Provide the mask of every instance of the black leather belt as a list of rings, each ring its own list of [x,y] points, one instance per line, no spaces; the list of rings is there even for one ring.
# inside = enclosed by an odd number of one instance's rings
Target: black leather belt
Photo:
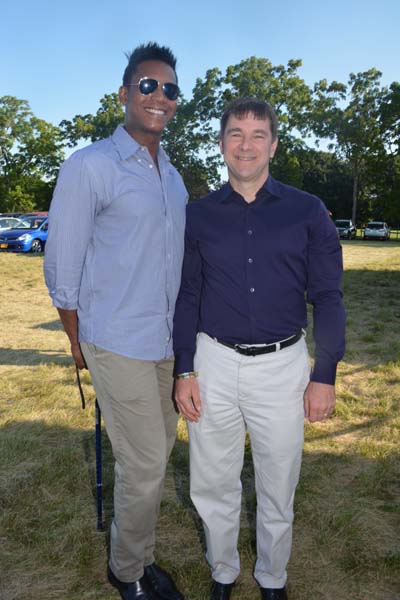
[[[303,332],[301,331],[296,334],[282,341],[271,344],[267,344],[263,346],[249,346],[241,344],[237,344],[233,345],[223,341],[214,338],[217,342],[227,347],[232,349],[241,354],[247,356],[255,356],[275,352],[288,347],[294,344],[302,338]]]

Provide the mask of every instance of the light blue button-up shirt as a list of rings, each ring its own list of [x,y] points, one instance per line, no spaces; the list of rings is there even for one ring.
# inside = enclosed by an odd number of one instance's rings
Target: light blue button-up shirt
[[[184,242],[185,210],[187,195],[182,179],[161,148],[158,155],[159,173],[146,147],[139,145],[120,125],[111,137],[100,141],[74,153],[62,166],[49,212],[49,234],[45,251],[44,269],[46,283],[55,306],[64,309],[78,309],[79,341],[91,342],[107,350],[132,358],[158,360],[172,355],[172,320],[180,281]]]

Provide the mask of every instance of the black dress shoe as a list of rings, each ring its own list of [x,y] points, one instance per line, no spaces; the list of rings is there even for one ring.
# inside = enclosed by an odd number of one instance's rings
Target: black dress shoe
[[[123,600],[159,600],[159,598],[152,590],[149,586],[145,577],[145,576],[134,582],[123,582],[118,579],[111,570],[112,569],[108,568],[108,579],[111,585],[113,585],[119,592]]]
[[[261,594],[262,600],[288,600],[288,598],[285,587],[277,589],[278,588],[265,588],[261,587],[260,590],[261,590]]]
[[[211,600],[229,600],[234,583],[226,584],[221,583],[214,581],[213,584],[211,596]]]
[[[184,596],[179,592],[171,576],[163,569],[154,563],[144,568],[144,576],[150,588],[155,591],[158,597],[164,600],[184,600]]]

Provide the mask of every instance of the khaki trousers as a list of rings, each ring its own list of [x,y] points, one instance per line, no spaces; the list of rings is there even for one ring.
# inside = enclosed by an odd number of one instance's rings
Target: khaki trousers
[[[175,440],[177,416],[172,399],[173,373],[173,358],[157,361],[131,359],[105,350],[90,343],[81,343],[82,351],[89,369],[115,459],[114,516],[111,528],[110,568],[119,580],[126,582],[136,581],[142,576],[144,567],[154,562],[155,529],[160,505],[166,465]]]
[[[191,498],[203,522],[207,548],[206,556],[212,570],[212,578],[221,583],[232,583],[239,575],[240,565],[237,543],[239,535],[242,487],[240,478],[243,465],[246,429],[250,436],[254,466],[257,503],[257,558],[254,574],[261,587],[280,588],[285,585],[287,564],[291,549],[294,493],[298,481],[302,454],[304,422],[303,395],[309,380],[310,362],[304,339],[289,347],[274,353],[250,357],[246,357],[220,344],[205,334],[198,334],[195,368],[198,372],[202,412],[199,423],[188,423],[190,444]]]

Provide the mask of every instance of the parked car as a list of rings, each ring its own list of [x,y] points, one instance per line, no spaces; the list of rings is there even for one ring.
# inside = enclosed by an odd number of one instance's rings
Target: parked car
[[[0,232],[4,230],[7,230],[16,227],[21,221],[21,219],[14,217],[1,217],[0,215]]]
[[[48,211],[33,211],[35,212],[24,213],[22,216],[26,217],[29,216],[48,216]]]
[[[0,217],[17,217],[17,218],[24,214],[25,213],[17,212],[1,212],[0,215]]]
[[[335,225],[337,229],[340,238],[349,239],[356,239],[356,228],[351,219],[339,219],[335,221]]]
[[[48,234],[48,217],[31,216],[29,217],[23,217],[18,225],[12,229],[0,232],[0,251],[29,252],[42,252],[46,242]]]
[[[385,241],[390,238],[390,229],[386,223],[378,221],[373,221],[375,222],[370,222],[365,226],[363,234],[363,238],[366,240],[371,239],[376,239]]]

